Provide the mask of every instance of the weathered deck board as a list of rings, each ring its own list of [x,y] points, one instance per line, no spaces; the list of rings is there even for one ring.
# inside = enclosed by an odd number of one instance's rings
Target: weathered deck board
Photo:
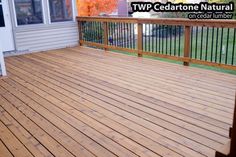
[[[9,76],[5,79],[0,80],[0,125],[2,126],[0,134],[0,149],[9,155],[20,156],[24,153],[34,156],[103,156],[170,156],[174,157],[183,156],[202,157],[206,156],[213,157],[216,150],[228,142],[228,131],[231,124],[234,106],[234,97],[236,86],[236,76],[222,73],[189,67],[153,60],[129,56],[81,47],[82,48],[71,48],[6,58],[6,63]],[[11,146],[11,140],[17,141]]]

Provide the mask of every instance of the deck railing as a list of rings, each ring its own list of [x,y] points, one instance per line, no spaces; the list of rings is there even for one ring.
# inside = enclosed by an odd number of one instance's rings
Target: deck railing
[[[147,55],[170,59],[184,62],[184,65],[189,65],[189,63],[193,63],[219,67],[236,70],[236,20],[199,20],[177,19],[151,19],[129,18],[90,17],[77,17],[79,27],[80,43],[82,45],[94,46],[100,48],[117,50],[136,53],[140,56]]]

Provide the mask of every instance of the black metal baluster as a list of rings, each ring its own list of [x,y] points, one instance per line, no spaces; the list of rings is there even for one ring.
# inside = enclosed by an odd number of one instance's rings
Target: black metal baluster
[[[170,43],[170,55],[172,55],[172,26],[168,26],[170,27],[170,41],[169,39]]]
[[[135,24],[132,24],[132,28],[133,42],[133,48],[136,49],[136,40],[135,37],[136,39],[135,35],[135,31],[134,27],[135,29]]]
[[[95,32],[97,32],[96,37],[97,41],[95,41],[99,43],[100,41],[100,36],[99,38],[100,30],[100,26],[99,22],[96,22],[97,31]]]
[[[129,33],[129,27],[128,23],[125,23],[126,33],[126,39],[127,43],[126,44],[126,48],[130,48],[130,42],[129,38],[130,40]]]
[[[150,31],[150,24],[148,24],[148,50],[150,53],[151,49],[151,44]]]
[[[97,32],[99,31],[98,28],[98,22],[95,22],[95,26],[96,30],[95,28],[95,33],[96,39],[95,37],[95,42],[98,42],[99,41],[98,36],[99,33]]]
[[[205,57],[205,61],[207,61],[208,53],[208,41],[209,31],[209,27],[207,27],[207,31],[206,40],[206,46]]]
[[[202,60],[203,46],[203,37],[204,27],[202,27],[201,32],[201,44],[200,48],[201,46],[200,50],[201,48],[200,53],[200,60]]]
[[[124,36],[125,44],[125,48],[129,47],[128,46],[128,33],[126,25],[126,23],[124,23]]]
[[[103,26],[101,21],[100,23],[100,32],[101,30],[100,35],[102,39],[101,42],[102,45],[104,42],[105,37],[103,32],[104,32]]]
[[[169,53],[168,52],[168,25],[166,25],[166,39],[165,37],[166,40],[165,41],[166,45],[165,46],[166,50],[165,54]]]
[[[162,25],[162,29],[161,40],[161,44],[162,52],[160,53],[164,54],[164,31],[165,27],[166,26]]]
[[[219,28],[217,28],[216,37],[216,51],[215,58],[215,62],[217,62],[218,56],[218,40],[219,32]]]
[[[223,36],[224,28],[222,28],[221,31],[221,39],[220,52],[220,62],[219,62],[220,64],[222,60],[222,56],[223,42]]]
[[[99,29],[100,33],[99,31],[100,39],[101,40],[99,40],[102,45],[104,37],[103,35],[103,31],[102,24],[103,23],[99,22]]]
[[[105,43],[104,42],[105,36],[104,35],[104,31],[105,31],[103,27],[103,22],[100,22],[101,34],[100,34],[102,38],[102,40],[101,44]]]
[[[193,52],[193,28],[195,27],[191,27],[191,33],[190,46],[190,58],[192,58]]]
[[[212,37],[211,50],[211,63],[213,59],[213,55],[214,41],[214,30],[215,28],[213,26],[212,31]]]
[[[91,37],[89,36],[91,35],[90,28],[90,22],[87,23],[88,36],[88,40],[89,42]]]
[[[118,40],[119,38],[118,43],[119,48],[120,47],[122,42],[121,39],[121,30],[120,23],[118,23],[119,31],[119,36]]]
[[[125,45],[125,36],[124,23],[121,23],[121,28],[122,26],[121,30],[122,34],[122,46],[124,49]]]
[[[227,42],[226,49],[225,60],[225,64],[227,64],[228,58],[228,53],[229,39],[229,27],[227,30]]]
[[[181,32],[182,26],[179,26],[179,49],[178,56],[180,56],[181,50]]]
[[[132,40],[133,42],[132,37],[132,32],[131,28],[132,30],[131,26],[132,26],[130,22],[129,24],[129,36],[130,42],[129,40],[130,47],[129,48],[133,49]]]
[[[91,25],[91,35],[92,33],[91,37],[91,39],[92,37],[91,42],[94,42],[94,29],[95,31],[94,26],[94,22],[92,20]]]
[[[124,45],[124,40],[123,35],[124,31],[123,33],[123,27],[122,23],[120,23],[120,27],[121,35],[121,47],[125,46]]]
[[[110,22],[107,22],[107,27],[108,31],[107,29],[108,35],[108,45],[111,45],[112,43],[110,41],[111,36],[110,29],[111,31],[110,26]]]
[[[125,27],[125,23],[122,23],[122,31],[123,35],[122,33],[123,37],[122,36],[123,40],[123,46],[125,49],[126,44],[126,40],[125,35],[126,37]]]
[[[84,34],[84,41],[86,41],[86,21],[85,21],[83,26]]]
[[[115,37],[116,39],[115,28],[115,23],[111,22],[111,27],[112,31],[111,29],[112,34],[112,38],[113,44],[111,45],[116,46],[116,42]]]
[[[84,36],[83,33],[84,35],[83,25],[83,21],[79,23],[80,25],[80,29],[81,33],[79,34],[81,34],[80,38],[82,39],[80,40],[84,40]]]
[[[119,23],[116,22],[116,34],[117,38],[116,39],[116,43],[117,45],[115,46],[119,47]]]
[[[158,37],[157,28],[157,24],[155,24],[155,33],[156,43],[155,48],[157,54],[158,51]]]
[[[114,31],[113,27],[113,23],[112,22],[108,23],[110,24],[110,28],[109,29],[110,33],[110,37],[108,38],[110,45],[114,46],[114,35],[113,31]]]
[[[116,45],[115,44],[115,36],[114,29],[115,31],[114,23],[113,22],[109,23],[111,24],[111,32],[112,46]]]
[[[232,59],[231,64],[234,65],[234,56],[235,58],[234,54],[236,54],[235,52],[236,40],[236,28],[234,28],[234,34],[233,39],[233,43],[232,47],[233,45],[232,52]]]
[[[88,42],[89,40],[89,30],[88,26],[89,22],[87,22],[86,25],[86,38]]]
[[[176,44],[177,40],[177,26],[175,26],[175,36],[174,49],[174,57],[176,55],[177,47],[177,42]]]
[[[127,48],[127,35],[126,37],[127,34],[126,25],[127,24],[123,23],[123,27],[124,37],[124,47]]]
[[[119,39],[119,35],[118,32],[119,34],[119,29],[118,24],[116,21],[114,27],[115,25],[115,39],[116,37],[115,41],[117,48],[118,46]]]
[[[90,22],[89,26],[90,24],[90,41],[93,42],[93,31],[92,22]]]
[[[98,43],[104,43],[102,41],[103,35],[100,34],[103,34],[101,28],[101,22],[98,22]]]
[[[143,50],[146,51],[146,43],[145,45],[146,41],[146,37],[145,32],[144,33],[142,29],[142,40],[143,46]],[[142,24],[143,27],[146,32],[146,24]],[[139,33],[139,32],[138,31],[138,33]],[[137,38],[137,40],[138,40],[138,39]],[[137,46],[138,48],[138,45]]]
[[[158,26],[159,40],[159,53],[161,53],[161,25]]]
[[[195,48],[195,59],[197,59],[197,53],[198,55],[197,51],[198,43],[197,44],[198,40],[198,25],[196,28],[196,35]]]
[[[153,29],[153,25],[155,24],[152,24],[151,31],[151,35],[150,33],[152,40],[152,52],[154,52],[154,40]]]

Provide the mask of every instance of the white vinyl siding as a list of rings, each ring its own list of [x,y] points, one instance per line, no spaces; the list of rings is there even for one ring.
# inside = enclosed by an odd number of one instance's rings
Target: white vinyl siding
[[[51,29],[50,27],[45,29],[39,30],[38,30],[16,31],[15,37],[16,43],[17,51],[24,52],[34,52],[47,50],[60,48],[74,46],[78,44],[78,32],[77,25],[74,23],[62,27],[56,28],[52,27]]]
[[[13,10],[14,5],[11,3],[10,7],[12,12],[13,30],[15,42],[15,46],[16,48],[15,53],[19,54],[23,53],[36,52],[49,50],[62,48],[75,46],[78,45],[78,38],[79,40],[77,23],[75,20],[66,22],[52,23],[50,23],[50,18],[48,12],[49,10],[47,9],[48,5],[47,1],[43,0],[44,4],[44,12],[46,24],[25,25],[23,26],[18,26],[17,27],[14,12],[14,8]],[[73,11],[74,15],[73,18],[74,20],[77,12],[75,5],[75,0],[72,0],[73,4]],[[13,53],[8,54],[12,56]],[[12,0],[10,1],[13,2]]]

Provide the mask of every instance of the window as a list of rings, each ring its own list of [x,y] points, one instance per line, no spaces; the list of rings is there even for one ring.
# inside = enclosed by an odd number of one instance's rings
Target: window
[[[49,4],[50,12],[51,22],[58,22],[67,21],[71,21],[73,20],[72,13],[72,1],[70,0],[49,0]]]
[[[5,23],[4,20],[3,11],[2,4],[0,4],[0,27],[5,27]]]
[[[36,24],[44,23],[43,22],[42,5],[42,0],[14,0],[15,4],[15,9],[16,13],[17,23],[19,25]]]
[[[4,19],[3,10],[1,2],[1,0],[0,1],[0,27],[5,27],[5,23]]]

